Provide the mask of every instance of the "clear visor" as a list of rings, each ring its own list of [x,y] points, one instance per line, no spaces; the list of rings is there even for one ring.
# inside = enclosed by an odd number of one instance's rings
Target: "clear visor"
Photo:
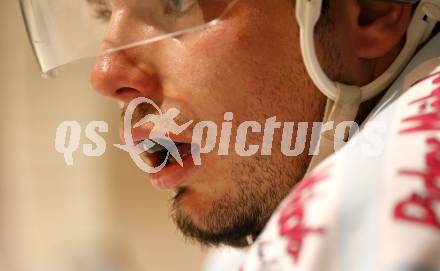
[[[80,59],[88,58],[154,42],[205,28],[218,22],[238,0],[75,0],[20,0],[23,14],[32,44],[43,73],[48,73],[57,68]],[[105,39],[105,46],[100,45]]]

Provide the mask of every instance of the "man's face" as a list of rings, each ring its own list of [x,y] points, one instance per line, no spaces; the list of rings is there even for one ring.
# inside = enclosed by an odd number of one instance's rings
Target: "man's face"
[[[302,63],[298,39],[298,29],[294,16],[294,3],[290,0],[241,0],[218,25],[205,30],[144,46],[140,46],[98,58],[91,79],[94,89],[117,100],[125,107],[135,97],[146,97],[154,101],[163,112],[176,107],[181,113],[177,118],[178,122],[184,123],[190,120],[215,122],[219,128],[217,142],[220,137],[224,112],[234,113],[232,133],[228,155],[218,155],[218,143],[212,152],[201,156],[201,166],[195,166],[184,159],[184,167],[166,167],[160,173],[149,177],[156,186],[171,188],[177,192],[172,204],[172,216],[183,233],[204,243],[225,243],[239,245],[248,234],[257,235],[277,205],[304,173],[309,158],[307,151],[296,157],[288,157],[282,154],[280,145],[283,127],[275,130],[271,156],[258,154],[248,157],[239,156],[234,149],[237,126],[244,121],[256,121],[264,125],[266,119],[275,116],[279,122],[312,122],[321,120],[324,98],[313,86],[306,73]],[[142,37],[141,24],[123,17],[131,14],[122,10],[117,13],[118,18],[112,18],[103,48],[120,38],[120,34],[129,31]],[[261,146],[264,134],[248,132],[247,145],[255,144]],[[139,139],[148,137],[149,127],[140,127],[133,135]],[[179,138],[181,142],[188,142],[192,135],[190,126]],[[292,150],[295,144],[296,132],[292,138]],[[141,112],[137,112],[136,118],[141,118]],[[143,112],[154,113],[147,108]]]

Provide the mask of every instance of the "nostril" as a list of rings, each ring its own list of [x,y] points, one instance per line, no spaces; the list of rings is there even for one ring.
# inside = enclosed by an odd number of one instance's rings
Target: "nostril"
[[[128,87],[125,87],[117,89],[114,95],[118,100],[129,101],[137,97],[141,96],[141,92],[133,88]]]
[[[122,88],[121,88],[116,91],[116,95],[124,95],[128,93],[138,92],[138,91],[132,88],[126,87]]]

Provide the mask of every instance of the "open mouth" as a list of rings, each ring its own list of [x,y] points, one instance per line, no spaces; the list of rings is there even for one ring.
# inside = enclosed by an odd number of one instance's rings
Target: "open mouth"
[[[152,139],[146,139],[142,141],[135,144],[136,145],[140,144],[142,151],[144,151],[142,155],[148,164],[153,167],[159,167],[166,160],[165,166],[176,164],[182,164],[184,159],[191,154],[191,144],[189,143],[179,142],[164,138],[156,138]]]

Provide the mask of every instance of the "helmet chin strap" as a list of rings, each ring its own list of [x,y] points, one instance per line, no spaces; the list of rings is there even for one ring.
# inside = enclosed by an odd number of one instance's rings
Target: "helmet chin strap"
[[[300,30],[300,42],[301,50],[306,69],[314,83],[318,88],[328,99],[325,116],[323,121],[326,122],[334,121],[334,128],[340,123],[344,121],[354,121],[361,103],[374,97],[383,91],[392,83],[407,64],[419,46],[428,39],[435,25],[440,19],[440,0],[421,0],[408,27],[405,45],[396,59],[384,73],[372,82],[364,86],[352,86],[332,81],[324,72],[317,58],[314,40],[314,33],[315,27],[321,15],[322,7],[322,0],[296,0],[296,15]],[[319,142],[319,154],[313,156],[312,160],[309,166],[308,172],[321,161],[334,152],[336,146],[343,144],[339,142],[335,142],[334,134],[334,130],[322,133]]]

